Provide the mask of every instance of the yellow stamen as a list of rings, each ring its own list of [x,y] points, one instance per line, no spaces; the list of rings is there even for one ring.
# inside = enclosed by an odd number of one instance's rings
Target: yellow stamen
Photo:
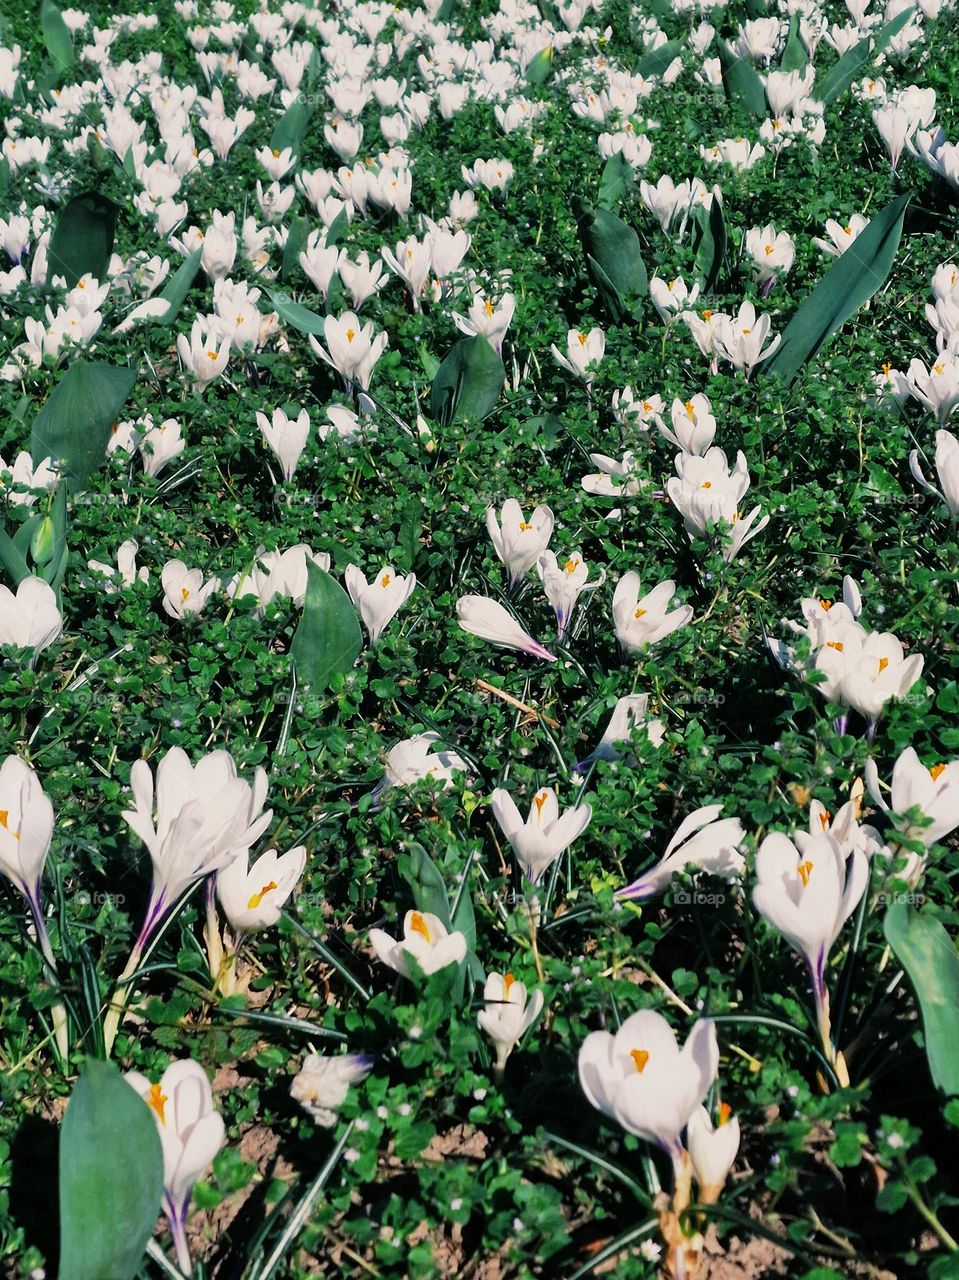
[[[565,572],[568,574],[574,573],[580,564],[580,560],[568,559],[564,566]]]
[[[582,333],[578,333],[577,336],[580,345],[585,347],[587,340],[587,336]]]
[[[887,668],[889,664],[889,659],[885,657],[879,658],[879,668],[877,674],[881,674]]]
[[[842,228],[845,235],[852,235],[852,229],[850,225],[847,225]]]
[[[641,1049],[634,1049],[630,1051],[630,1056],[633,1060],[637,1072],[642,1073],[646,1066],[650,1056],[648,1051]]]
[[[387,573],[383,573],[381,580],[381,586],[384,588],[388,588],[392,580],[391,575]]]
[[[418,912],[413,912],[411,917],[410,930],[423,936],[428,943],[431,942],[431,936],[422,914]]]
[[[181,597],[184,602],[190,597],[190,593],[189,589],[185,588],[181,588]]]
[[[518,527],[520,532],[525,532],[530,530],[534,527],[530,522],[521,521]]]
[[[695,412],[692,401],[687,401],[684,406],[686,412],[690,420],[694,420]]]
[[[838,652],[844,652],[844,646],[842,642],[837,642],[831,641],[826,643],[826,647],[832,648]]]
[[[713,311],[710,309],[706,309],[700,312],[702,319],[708,322],[711,318]]]
[[[933,781],[936,781],[944,771],[946,767],[945,763],[938,763],[928,769]],[[3,825],[6,825],[5,820]]]
[[[278,887],[275,881],[271,881],[261,889],[252,895],[248,901],[248,910],[254,910],[258,908],[266,894]]]
[[[506,973],[503,980],[504,988],[504,999],[509,999],[509,995],[511,988],[515,983],[515,979],[512,973]]]
[[[209,360],[214,361],[218,359],[218,353],[214,351],[207,351],[206,354]]]
[[[814,864],[808,860],[797,865],[797,871],[802,881],[804,888],[808,885],[811,873],[814,868]]]
[[[718,1109],[718,1127],[726,1124],[732,1115],[732,1108],[728,1103],[720,1102]]]
[[[351,344],[355,336],[355,330],[349,328],[346,332],[347,341]]]
[[[161,1084],[152,1084],[146,1100],[148,1104],[154,1111],[162,1125],[165,1125],[165,1105],[168,1100],[168,1096],[163,1094]]]
[[[492,303],[489,299],[484,299],[484,306],[486,313],[488,317],[492,317],[494,311],[494,307]]]
[[[637,608],[634,615],[635,618],[638,619],[645,615],[647,612],[646,610],[641,608]]]
[[[892,367],[891,363],[885,362],[881,365],[882,371],[885,377],[888,379],[891,373]]]
[[[828,828],[829,823],[831,819],[831,813],[827,810],[824,809],[819,816],[822,827],[824,831]]]
[[[534,803],[537,813],[537,819],[541,818],[542,809],[548,797],[548,792],[544,791],[534,798]]]

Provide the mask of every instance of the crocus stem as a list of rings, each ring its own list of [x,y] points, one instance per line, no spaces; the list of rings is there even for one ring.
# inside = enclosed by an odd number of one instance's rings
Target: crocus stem
[[[115,1040],[124,1011],[127,997],[127,980],[136,970],[142,961],[142,949],[139,941],[134,947],[114,989],[104,1022],[103,1031],[105,1057],[110,1057]]]
[[[193,1266],[186,1233],[186,1204],[179,1207],[172,1203],[169,1196],[164,1194],[164,1210],[166,1214],[174,1244],[178,1267],[185,1276],[191,1276],[193,1272]]]
[[[37,934],[37,940],[51,979],[54,984],[58,984],[58,976],[55,958],[43,915],[38,892],[36,896],[26,895]],[[50,1009],[58,1055],[64,1067],[68,1064],[70,1050],[67,1012],[63,1001],[56,1001]]]

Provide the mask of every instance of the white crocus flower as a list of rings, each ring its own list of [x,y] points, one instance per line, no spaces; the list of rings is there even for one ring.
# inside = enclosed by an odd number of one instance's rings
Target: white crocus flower
[[[651,300],[664,324],[670,324],[675,316],[684,306],[693,306],[699,297],[700,286],[697,281],[690,290],[681,276],[677,277],[668,282],[654,275],[649,281],[649,292]]]
[[[384,332],[375,335],[372,321],[363,326],[355,312],[347,312],[339,317],[327,316],[324,322],[324,334],[329,351],[321,345],[312,334],[308,338],[313,349],[325,362],[338,371],[348,384],[356,383],[364,391],[368,389],[374,367],[388,344],[388,335]]]
[[[155,478],[171,461],[182,453],[186,445],[179,421],[169,417],[158,426],[154,426],[151,421],[147,429],[140,438],[137,444],[145,472]]]
[[[423,779],[428,779],[445,787],[451,783],[455,772],[468,772],[468,766],[456,752],[447,748],[433,749],[443,741],[437,732],[426,732],[397,743],[388,753],[385,764],[385,774],[377,789],[379,793],[390,787],[402,787],[411,785]]]
[[[811,979],[822,1046],[830,1062],[837,1061],[830,1037],[829,995],[825,976],[829,953],[845,922],[858,904],[869,883],[869,862],[862,849],[854,849],[847,859],[839,843],[832,835],[823,833],[808,843],[802,851],[785,834],[773,832],[763,840],[756,857],[757,882],[752,895],[754,906],[805,960]]]
[[[217,339],[210,333],[204,334],[201,322],[198,318],[193,324],[189,340],[185,334],[180,334],[177,339],[177,350],[183,365],[191,371],[197,384],[197,390],[201,392],[226,371],[231,343],[229,338],[221,336]]]
[[[224,215],[218,211],[213,212],[213,223],[202,238],[203,246],[200,265],[204,272],[214,281],[228,276],[235,260],[238,246],[234,212]]]
[[[515,311],[515,296],[511,293],[504,293],[496,304],[480,289],[475,295],[467,317],[452,312],[451,318],[459,330],[468,335],[482,334],[497,353],[501,353],[503,342]]]
[[[244,849],[216,874],[216,891],[219,902],[234,933],[239,934],[263,930],[277,924],[284,905],[302,876],[306,862],[306,846],[297,846],[279,857],[275,848],[268,849],[248,867],[249,850]]]
[[[906,377],[912,396],[936,414],[939,425],[943,427],[959,401],[959,356],[943,351],[928,370],[920,359],[913,359],[908,367]]]
[[[745,251],[753,260],[755,277],[761,283],[767,283],[781,274],[785,275],[791,268],[795,259],[795,242],[785,231],[777,232],[772,223],[762,228],[752,228],[747,231],[745,239]]]
[[[195,615],[201,612],[210,596],[221,586],[218,577],[212,577],[204,583],[202,569],[189,569],[183,561],[175,559],[166,563],[161,572],[161,581],[164,593],[163,608],[169,616],[180,619],[188,615]]]
[[[494,1042],[496,1053],[494,1077],[501,1081],[509,1055],[526,1032],[540,1016],[544,1003],[543,992],[537,988],[528,994],[526,986],[510,974],[489,973],[484,988],[485,1007],[477,1014],[477,1024]]]
[[[19,453],[10,468],[0,456],[0,484],[7,492],[7,499],[14,506],[30,507],[35,504],[40,492],[49,492],[55,487],[59,474],[50,457],[45,458],[34,467],[29,451],[24,450]]]
[[[699,1186],[698,1203],[713,1204],[717,1202],[738,1153],[741,1136],[738,1118],[733,1116],[728,1104],[721,1103],[719,1107],[719,1121],[715,1127],[705,1107],[698,1108],[690,1118],[687,1128],[687,1144],[695,1178]]]
[[[186,1227],[189,1204],[194,1185],[223,1146],[225,1139],[225,1126],[222,1116],[214,1109],[211,1085],[202,1066],[190,1058],[173,1062],[155,1084],[139,1072],[127,1072],[124,1078],[150,1108],[154,1115],[162,1147],[164,1174],[163,1208],[168,1220],[180,1271],[185,1275],[193,1274]]]
[[[647,432],[656,416],[664,411],[664,403],[662,397],[657,394],[646,397],[635,394],[633,387],[628,385],[622,389],[614,392],[611,399],[612,412],[617,423],[624,427],[632,427]]]
[[[828,239],[813,237],[812,243],[823,252],[831,256],[841,256],[867,227],[870,220],[857,213],[853,213],[844,224],[830,218],[825,225],[825,231]]]
[[[923,489],[942,500],[946,505],[951,519],[955,522],[959,516],[959,439],[948,431],[941,429],[936,432],[935,467],[940,487],[939,491],[925,479],[919,464],[919,450],[914,450],[910,453],[909,460],[910,469],[913,476]]]
[[[620,744],[629,741],[635,728],[643,727],[650,742],[654,747],[662,744],[665,736],[665,727],[659,718],[647,719],[649,694],[631,694],[618,699],[599,744],[589,756],[575,766],[577,772],[582,773],[597,760],[618,760],[622,754]]]
[[[593,379],[595,372],[605,353],[605,333],[601,328],[595,327],[587,333],[574,329],[568,330],[567,351],[565,357],[553,343],[550,349],[557,362],[564,368],[589,384]]]
[[[648,898],[663,892],[675,874],[694,866],[714,875],[729,879],[742,874],[746,864],[738,846],[746,835],[738,818],[718,819],[723,807],[721,803],[701,807],[684,819],[670,841],[660,862],[638,879],[616,893],[617,898],[632,900]]]
[[[903,698],[920,678],[924,664],[924,655],[915,654],[907,658],[901,643],[893,633],[866,632],[858,623],[837,630],[835,639],[829,640],[817,651],[814,668],[825,673],[827,678],[818,688],[830,700],[853,708],[875,725],[889,700]]]
[[[301,1068],[291,1083],[290,1096],[301,1105],[315,1122],[325,1128],[332,1128],[336,1123],[338,1111],[347,1097],[350,1086],[365,1079],[372,1069],[375,1059],[370,1055],[347,1054],[334,1056],[308,1053]]]
[[[308,583],[308,563],[312,562],[325,572],[330,570],[330,555],[325,552],[315,552],[306,544],[298,544],[281,552],[277,550],[268,551],[261,545],[257,550],[253,564],[233,577],[225,586],[226,594],[232,598],[255,594],[259,602],[257,613],[260,617],[267,606],[278,596],[290,598],[297,609],[303,606]]]
[[[719,1053],[714,1022],[702,1018],[694,1024],[682,1049],[677,1044],[675,1033],[660,1013],[643,1009],[627,1018],[615,1034],[603,1031],[590,1032],[579,1051],[578,1064],[580,1084],[591,1105],[635,1135],[660,1146],[673,1157],[674,1167],[686,1159],[680,1136],[712,1087],[718,1073]]]
[[[831,835],[837,842],[846,858],[857,848],[868,856],[884,851],[879,831],[870,825],[858,823],[857,814],[859,806],[855,800],[846,801],[833,816],[820,801],[813,799],[809,804],[809,832],[795,831],[792,838],[800,852],[805,852],[814,839],[823,834]]]
[[[723,521],[729,526],[722,549],[723,559],[729,564],[746,543],[766,527],[770,519],[766,515],[757,521],[761,508],[755,507],[743,518],[738,506],[751,484],[744,453],[738,452],[735,467],[730,470],[724,451],[712,446],[702,457],[687,453],[678,454],[675,459],[676,477],[670,478],[666,485],[669,499],[682,515],[689,539],[711,535],[717,522]]]
[[[271,420],[264,412],[256,412],[256,420],[265,442],[273,452],[280,464],[284,480],[289,483],[293,478],[298,463],[308,438],[310,427],[310,418],[306,409],[301,409],[296,418],[289,418],[282,408],[278,408],[273,411]]]
[[[742,369],[748,379],[755,366],[770,356],[781,343],[781,334],[772,335],[770,342],[771,319],[768,314],[757,314],[752,303],[745,301],[736,316],[725,318],[718,326],[715,338],[715,349],[738,369]]]
[[[465,935],[458,931],[449,932],[441,921],[433,913],[410,910],[404,916],[402,940],[398,941],[381,929],[374,928],[369,931],[369,940],[378,958],[390,968],[408,978],[414,977],[410,960],[415,960],[421,972],[428,976],[450,965],[460,963],[466,958],[467,946]]]
[[[497,788],[491,795],[491,807],[501,829],[513,850],[524,876],[533,884],[537,883],[545,870],[579,837],[589,824],[592,814],[591,806],[587,804],[568,809],[561,816],[555,790],[546,786],[535,794],[525,822],[512,798],[503,788]]]
[[[456,604],[457,620],[461,629],[499,646],[522,651],[546,661],[555,662],[556,658],[525,631],[505,607],[491,598],[477,595],[468,595],[458,599]]]
[[[419,301],[423,296],[431,268],[432,255],[430,238],[420,241],[413,237],[397,243],[395,253],[384,246],[381,250],[381,256],[392,272],[407,285],[415,308],[419,310]]]
[[[34,664],[41,651],[53,643],[63,631],[63,620],[58,607],[56,593],[44,579],[31,575],[23,578],[18,585],[15,594],[6,586],[0,585],[0,645],[10,645],[19,649],[32,651],[30,665]]]
[[[594,591],[606,581],[606,569],[601,569],[597,578],[589,582],[589,567],[578,550],[574,550],[560,562],[553,551],[545,551],[537,561],[537,569],[548,601],[555,611],[557,626],[557,638],[560,643],[564,640],[577,602],[581,593]]]
[[[397,575],[392,566],[386,566],[369,583],[359,567],[348,565],[344,572],[344,580],[351,599],[367,629],[371,645],[375,644],[383,630],[409,598],[416,586],[416,578],[413,573],[407,576]]]
[[[909,747],[900,754],[893,767],[890,802],[886,801],[881,792],[877,767],[873,758],[867,759],[864,771],[865,782],[874,801],[884,812],[891,814],[894,825],[904,838],[921,841],[927,848],[943,840],[959,826],[959,760],[926,767],[920,760],[914,748]],[[918,809],[922,820],[911,820],[905,816],[913,809]]]
[[[0,869],[25,898],[30,908],[44,953],[52,960],[41,903],[41,881],[54,830],[54,811],[35,771],[18,756],[10,754],[0,767]]]
[[[548,545],[554,526],[554,518],[550,507],[542,505],[535,508],[527,521],[518,500],[510,498],[503,505],[498,522],[494,507],[489,507],[486,512],[486,525],[497,555],[509,572],[509,587],[514,589],[528,570],[533,567]]]
[[[637,461],[632,451],[627,451],[620,461],[599,453],[590,453],[590,461],[599,468],[598,472],[584,476],[581,482],[583,490],[597,496],[620,498],[636,496],[646,485],[647,481],[635,474]]]
[[[640,579],[638,573],[630,570],[618,582],[613,599],[613,619],[617,639],[629,652],[637,652],[645,646],[656,643],[692,620],[693,610],[689,604],[670,611],[669,606],[677,588],[673,580],[663,581],[640,599]]]
[[[107,580],[102,585],[103,591],[108,595],[116,593],[119,588],[111,579],[118,576],[122,587],[131,587],[137,582],[146,583],[149,579],[149,571],[146,567],[136,568],[136,554],[139,548],[138,541],[129,539],[120,544],[117,550],[117,567],[90,559],[87,567],[106,576]]]
[[[670,412],[672,430],[668,430],[658,413],[653,419],[658,429],[665,439],[687,454],[704,455],[709,450],[716,432],[716,420],[712,413],[710,400],[703,394],[695,394],[686,402],[674,398]]]

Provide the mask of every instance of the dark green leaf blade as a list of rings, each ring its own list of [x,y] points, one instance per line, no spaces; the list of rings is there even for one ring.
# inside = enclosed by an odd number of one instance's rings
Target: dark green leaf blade
[[[145,1102],[123,1079],[115,1065],[90,1058],[76,1084],[64,1117],[60,1138],[59,1181],[61,1245],[59,1280],[131,1280],[139,1269],[148,1240],[156,1227],[163,1190],[163,1156],[156,1124]]]
[[[788,384],[804,365],[813,358],[833,333],[859,310],[889,277],[900,241],[905,212],[911,193],[904,193],[889,203],[833,265],[801,305],[784,331],[779,346],[759,368],[764,377],[775,373]]]
[[[764,84],[749,60],[737,56],[725,41],[719,40],[718,47],[723,86],[728,101],[741,103],[752,115],[762,118],[768,114]]]
[[[884,924],[885,937],[910,979],[920,1004],[928,1062],[934,1083],[947,1095],[959,1095],[959,953],[954,942],[941,923],[929,913],[921,913],[902,902],[894,902],[887,911]]]
[[[89,273],[99,282],[104,283],[112,251],[118,207],[114,202],[96,192],[88,192],[76,196],[69,201],[60,214],[50,240],[48,256],[50,277],[64,276],[68,288],[73,288],[82,275]]]
[[[307,561],[308,583],[301,620],[293,638],[291,654],[298,681],[309,686],[318,693],[326,689],[333,675],[351,672],[362,647],[362,636],[355,609],[348,595],[331,576],[312,562]]]
[[[75,53],[72,35],[63,18],[60,10],[53,0],[43,0],[40,9],[40,22],[45,45],[52,61],[58,71],[63,72],[71,69],[75,62]]]
[[[34,420],[31,439],[31,455],[35,465],[47,456],[60,463],[62,472],[73,487],[82,487],[104,459],[111,429],[136,380],[136,370],[104,363],[79,360],[69,367]]]
[[[441,364],[432,382],[430,401],[430,415],[443,426],[458,419],[484,419],[495,406],[505,383],[505,368],[502,360],[484,336],[476,335],[459,340]]]

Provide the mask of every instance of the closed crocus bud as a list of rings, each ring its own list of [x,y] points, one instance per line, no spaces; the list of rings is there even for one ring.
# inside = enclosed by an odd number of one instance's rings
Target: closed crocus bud
[[[387,755],[384,779],[380,788],[409,786],[424,778],[448,786],[455,772],[468,772],[468,766],[456,752],[441,746],[436,749],[442,740],[437,732],[426,732],[396,744]]]
[[[959,439],[948,431],[941,429],[936,432],[935,443],[935,467],[940,487],[938,490],[926,480],[919,465],[919,450],[914,450],[910,453],[909,462],[911,473],[923,489],[935,496],[945,503],[951,519],[955,522],[959,516]]]
[[[582,773],[597,760],[618,760],[622,752],[619,744],[629,741],[634,730],[643,727],[651,744],[656,747],[662,744],[665,734],[665,725],[657,718],[647,720],[649,694],[633,694],[618,699],[606,728],[599,743],[593,752],[575,766],[576,771]]]
[[[175,1247],[178,1265],[184,1275],[192,1275],[192,1263],[187,1239],[186,1222],[193,1187],[223,1146],[225,1138],[225,1126],[221,1115],[214,1109],[211,1086],[201,1065],[189,1058],[172,1063],[155,1084],[139,1072],[126,1072],[125,1079],[144,1100],[153,1112],[161,1141],[164,1167],[163,1208],[168,1220]]]
[[[571,844],[579,837],[589,824],[592,814],[591,805],[585,804],[569,809],[560,814],[557,796],[553,788],[547,787],[536,792],[525,822],[510,794],[499,787],[491,794],[490,803],[494,815],[504,835],[509,842],[525,877],[533,884],[537,883],[542,875]]]
[[[498,557],[508,570],[510,587],[515,588],[525,573],[534,566],[547,546],[553,531],[554,517],[549,507],[542,505],[535,508],[527,521],[517,500],[510,498],[503,505],[498,523],[494,507],[488,507],[486,514],[486,526]]]
[[[345,569],[344,578],[348,592],[368,631],[371,644],[375,644],[383,630],[409,598],[416,586],[416,577],[412,574],[407,576],[397,575],[391,565],[384,567],[371,582],[367,582],[365,575],[356,566],[350,565]]]
[[[304,871],[306,860],[306,846],[297,846],[280,857],[275,849],[268,849],[248,867],[249,851],[244,849],[225,867],[216,874],[216,887],[218,899],[231,928],[238,934],[263,930],[277,924],[284,905],[292,893]]]
[[[219,578],[213,577],[204,584],[202,571],[198,569],[189,569],[184,562],[175,559],[167,562],[161,572],[161,581],[164,592],[163,607],[169,616],[180,619],[190,615],[196,615],[201,611],[212,593],[220,588]]]
[[[282,409],[278,408],[273,411],[271,420],[265,413],[257,412],[256,420],[265,442],[273,452],[280,464],[284,480],[288,483],[292,480],[298,463],[308,438],[310,426],[309,414],[306,409],[301,410],[296,418],[291,420]]]
[[[581,1047],[578,1060],[580,1084],[589,1102],[609,1118],[615,1119],[629,1132],[661,1146],[677,1163],[685,1157],[680,1136],[710,1089],[718,1074],[719,1054],[714,1022],[703,1019],[696,1022],[681,1050],[672,1029],[661,1015],[651,1010],[643,1010],[628,1017],[615,1034],[603,1031],[591,1032]]]
[[[368,1076],[375,1062],[372,1055],[350,1054],[332,1056],[310,1053],[305,1057],[302,1067],[291,1083],[290,1094],[307,1112],[316,1123],[330,1129],[336,1122],[338,1111],[347,1097],[350,1086],[363,1080]]]
[[[40,884],[54,829],[54,814],[51,802],[43,790],[37,773],[14,754],[6,758],[0,768],[0,869],[24,896],[45,936],[40,900]]]
[[[484,989],[485,1006],[477,1015],[478,1026],[493,1040],[496,1052],[494,1072],[497,1081],[502,1079],[508,1057],[524,1034],[540,1016],[544,1002],[542,990],[535,989],[528,994],[524,984],[514,979],[510,972],[503,975],[492,973],[487,977]]]
[[[459,598],[456,605],[458,623],[461,629],[499,646],[520,651],[549,662],[555,662],[557,658],[525,631],[505,607],[491,598],[475,595],[469,595]]]
[[[55,641],[63,630],[63,620],[57,605],[56,593],[48,583],[36,576],[27,576],[20,581],[15,594],[0,584],[0,645],[12,645],[19,649],[31,651],[30,666],[34,664],[41,651]]]
[[[717,1202],[738,1153],[740,1142],[740,1128],[738,1118],[733,1116],[728,1104],[720,1102],[718,1124],[714,1127],[706,1107],[701,1107],[693,1113],[687,1128],[687,1144],[695,1178],[699,1187],[698,1201],[702,1204],[712,1204]]]
[[[640,599],[640,575],[631,571],[624,575],[617,585],[613,600],[613,618],[617,638],[628,651],[635,652],[664,638],[690,621],[693,615],[693,608],[687,605],[667,612],[676,590],[675,581],[669,580],[661,583]]]
[[[654,868],[615,895],[622,899],[643,899],[664,891],[674,875],[691,867],[698,867],[712,875],[728,878],[740,875],[745,868],[745,861],[737,846],[744,839],[745,833],[738,818],[718,819],[723,807],[721,803],[698,808],[682,822],[667,846],[664,856]]]
[[[467,948],[465,935],[458,931],[449,932],[441,921],[433,913],[411,910],[405,914],[403,926],[403,938],[398,941],[381,929],[374,928],[369,931],[369,941],[379,959],[390,968],[408,978],[414,977],[410,959],[416,962],[421,973],[427,976],[453,964],[458,964],[465,959]]]

